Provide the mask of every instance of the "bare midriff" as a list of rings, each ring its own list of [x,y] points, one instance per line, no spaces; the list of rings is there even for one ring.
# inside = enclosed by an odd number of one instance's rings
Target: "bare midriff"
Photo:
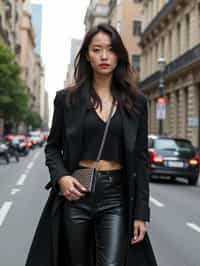
[[[83,161],[79,161],[79,165],[84,167],[91,168],[96,167],[97,170],[116,170],[121,169],[124,167],[121,164],[115,161],[113,161],[101,160],[97,162],[93,160],[81,160]]]

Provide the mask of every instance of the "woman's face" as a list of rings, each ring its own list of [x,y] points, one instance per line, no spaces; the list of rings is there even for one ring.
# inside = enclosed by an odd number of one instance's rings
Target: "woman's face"
[[[107,75],[112,73],[117,65],[117,56],[113,50],[112,51],[111,39],[109,35],[105,33],[101,32],[99,32],[93,37],[89,46],[88,49],[87,59],[88,59],[94,72],[98,74],[100,74]]]

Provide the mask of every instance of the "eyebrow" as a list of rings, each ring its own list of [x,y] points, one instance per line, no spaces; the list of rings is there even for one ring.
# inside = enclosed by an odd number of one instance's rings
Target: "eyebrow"
[[[94,46],[97,47],[102,47],[102,45],[96,44],[91,45],[94,47]],[[105,46],[109,47],[113,47],[112,46],[111,44],[109,44]]]

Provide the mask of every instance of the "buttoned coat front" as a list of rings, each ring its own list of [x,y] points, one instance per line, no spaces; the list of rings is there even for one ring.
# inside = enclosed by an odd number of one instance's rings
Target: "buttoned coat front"
[[[50,174],[50,181],[45,188],[47,189],[51,188],[48,199],[44,208],[38,224],[26,262],[26,266],[70,266],[67,254],[67,243],[65,243],[62,222],[62,208],[65,198],[58,195],[59,189],[57,181],[62,176],[71,174],[77,168],[81,149],[84,118],[87,110],[87,100],[86,93],[80,95],[81,102],[77,105],[68,107],[65,100],[68,94],[67,90],[65,89],[57,92],[54,102],[54,111],[52,125],[45,149],[46,161]],[[122,117],[125,148],[125,166],[127,190],[128,214],[129,219],[128,223],[129,233],[129,240],[131,239],[133,231],[133,223],[134,219],[139,219],[150,222],[149,194],[148,167],[147,133],[147,102],[144,95],[139,94],[136,99],[139,112],[132,112],[130,115],[124,108],[120,107],[121,118]],[[129,244],[125,266],[157,266],[156,260],[147,231],[143,241],[133,245]],[[95,266],[95,240],[94,238],[91,247],[91,264],[87,266]]]

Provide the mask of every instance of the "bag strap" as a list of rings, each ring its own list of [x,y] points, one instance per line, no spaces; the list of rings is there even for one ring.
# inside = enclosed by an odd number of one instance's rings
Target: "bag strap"
[[[110,123],[111,118],[114,106],[114,98],[113,101],[109,115],[108,119],[106,123],[105,130],[104,128],[104,133],[102,139],[99,151],[97,157],[96,161],[97,163],[100,159],[102,153],[106,138],[108,132],[108,128]]]

